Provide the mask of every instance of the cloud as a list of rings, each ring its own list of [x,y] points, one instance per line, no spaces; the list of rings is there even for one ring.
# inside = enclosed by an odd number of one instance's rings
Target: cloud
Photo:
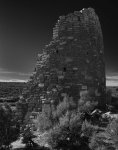
[[[22,76],[30,76],[31,74],[32,73],[27,73],[19,72],[7,71],[3,69],[0,68],[0,74],[12,74]]]
[[[28,80],[15,79],[7,79],[9,80],[0,79],[0,82],[27,82]]]
[[[5,69],[1,68],[0,69],[0,82],[27,82],[31,74],[31,73],[17,72],[13,71],[9,71]]]
[[[118,80],[118,76],[107,76],[106,79],[109,80]]]
[[[118,86],[118,75],[113,75],[109,76],[106,76],[106,85],[109,86]]]
[[[32,74],[30,73],[25,73],[19,72],[16,74],[23,76],[30,76]]]
[[[118,80],[117,82],[115,81],[111,81],[107,80],[106,82],[106,86],[118,86]]]
[[[0,71],[3,71],[5,69],[1,68],[0,67]]]
[[[0,76],[1,74],[0,79],[1,77],[0,82],[27,82],[31,74],[32,73],[17,72],[11,71],[5,70],[7,69],[0,68]],[[118,86],[118,73],[109,73],[111,74],[107,74],[106,79],[106,86]]]

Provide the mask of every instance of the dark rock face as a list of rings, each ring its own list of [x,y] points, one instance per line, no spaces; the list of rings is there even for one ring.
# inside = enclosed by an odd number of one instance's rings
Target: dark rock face
[[[97,97],[102,97],[102,101],[105,94],[105,65],[104,61],[103,40],[102,33],[100,24],[99,20],[97,16],[92,8],[87,8],[89,9],[84,9],[80,11],[76,11],[73,13],[66,16],[61,16],[55,26],[53,30],[53,38],[49,45],[46,45],[44,49],[42,54],[38,54],[38,56],[35,70],[28,83],[27,83],[30,88],[29,90],[33,94],[30,94],[32,100],[37,98],[37,107],[42,106],[42,104],[52,103],[57,104],[64,96],[68,95],[73,97],[76,102],[78,101],[81,92],[86,90],[90,90],[94,91]]]

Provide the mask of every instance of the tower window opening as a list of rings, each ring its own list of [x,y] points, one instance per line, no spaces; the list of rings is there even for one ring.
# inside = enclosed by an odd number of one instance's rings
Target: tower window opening
[[[81,21],[81,19],[79,15],[78,17],[78,21]]]
[[[63,68],[64,72],[68,71],[67,70],[66,67]]]

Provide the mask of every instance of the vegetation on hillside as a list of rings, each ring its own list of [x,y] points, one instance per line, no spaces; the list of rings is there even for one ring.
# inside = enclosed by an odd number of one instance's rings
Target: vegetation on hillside
[[[10,107],[6,102],[5,104],[1,105],[0,106],[0,148],[4,146],[5,148],[9,148],[11,143],[11,142],[15,141],[18,137],[20,132],[20,127],[17,121],[14,113]]]
[[[24,86],[25,88],[26,84],[27,83],[22,83],[10,82],[0,82],[0,98],[14,97],[18,97],[22,92]]]
[[[45,112],[45,111],[40,112],[37,118],[35,123],[30,121],[30,117],[31,113],[29,111],[28,105],[25,100],[17,103],[17,112],[14,112],[7,103],[0,105],[0,148],[4,147],[6,149],[10,149],[11,143],[17,139],[22,136],[23,140],[22,142],[26,144],[26,148],[30,148],[47,149],[46,147],[42,147],[41,145],[48,145],[48,149],[53,149],[57,150],[61,149],[64,150],[68,149],[69,150],[73,149],[86,150],[118,150],[118,119],[102,118],[102,114],[98,111],[94,112],[97,108],[98,104],[95,95],[87,92],[84,92],[78,101],[78,104],[75,104],[73,98],[68,96],[64,96],[63,100],[57,106],[52,108],[51,104],[49,110]],[[32,129],[32,123],[36,124],[38,130],[34,132]],[[40,133],[40,137],[35,135],[35,132]]]

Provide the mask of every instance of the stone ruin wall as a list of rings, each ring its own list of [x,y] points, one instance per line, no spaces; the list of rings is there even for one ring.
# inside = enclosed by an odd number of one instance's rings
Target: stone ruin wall
[[[77,102],[80,96],[80,92],[87,90],[93,90],[98,98],[100,96],[100,100],[104,100],[106,83],[105,74],[104,52],[103,49],[103,38],[100,23],[98,17],[95,13],[94,9],[88,8],[89,9],[84,9],[80,11],[76,11],[66,16],[61,16],[55,26],[53,30],[53,36],[52,40],[49,44],[44,47],[43,53],[39,54],[38,55],[35,71],[33,73],[28,83],[28,90],[24,90],[24,95],[29,92],[29,101],[36,101],[36,105],[33,106],[41,110],[43,105],[47,106],[46,104],[52,103],[56,105],[64,96],[68,95],[73,97],[76,102]]]

